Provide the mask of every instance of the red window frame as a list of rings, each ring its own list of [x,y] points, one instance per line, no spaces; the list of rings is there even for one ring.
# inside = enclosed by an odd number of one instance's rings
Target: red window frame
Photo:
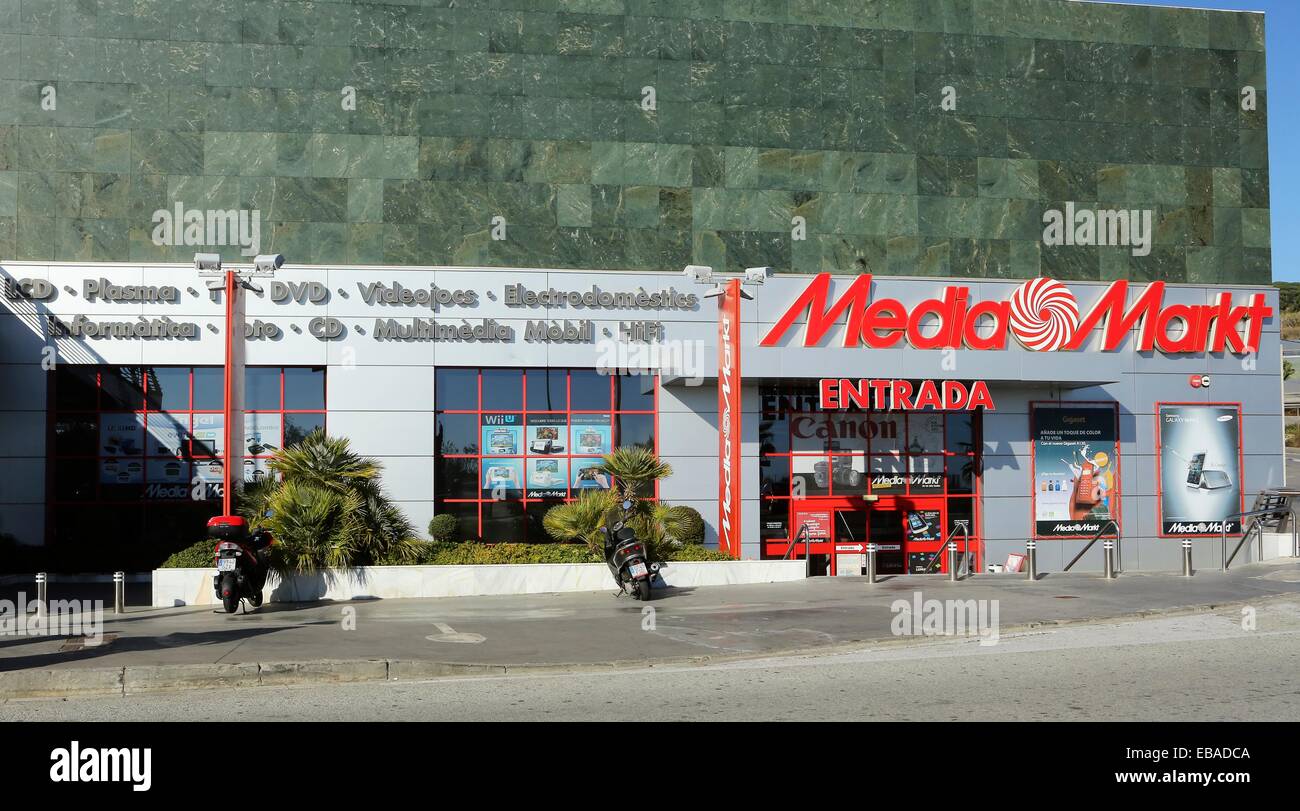
[[[439,484],[435,476],[433,497],[436,504],[477,504],[477,537],[482,538],[484,531],[483,505],[497,503],[495,499],[482,497],[483,467],[486,460],[526,460],[530,458],[521,447],[520,453],[508,455],[485,454],[481,442],[484,414],[518,414],[522,425],[526,426],[528,416],[533,414],[563,416],[571,430],[573,415],[596,414],[610,416],[611,448],[620,447],[619,417],[626,415],[648,415],[652,416],[653,452],[659,454],[659,376],[653,374],[652,409],[615,408],[618,378],[637,379],[648,375],[629,375],[601,374],[608,379],[610,408],[604,409],[573,409],[573,372],[599,371],[581,367],[482,367],[440,367],[475,371],[477,378],[476,409],[438,409],[437,392],[435,388],[435,421],[438,414],[469,414],[477,416],[478,452],[473,454],[439,454],[442,458],[474,460],[477,494],[474,498],[440,497],[437,490]],[[520,371],[522,408],[493,408],[483,401],[483,381],[484,371]],[[528,409],[528,372],[543,372],[553,373],[565,373],[565,409]],[[601,458],[599,454],[574,454],[571,441],[566,443],[565,454],[554,456],[567,462],[566,496],[562,499],[528,497],[526,463],[520,497],[505,500],[522,504],[526,523],[529,504],[553,504],[559,501],[566,503],[574,501],[578,496],[572,485],[572,463],[577,460]],[[652,499],[659,498],[659,483],[655,481]]]

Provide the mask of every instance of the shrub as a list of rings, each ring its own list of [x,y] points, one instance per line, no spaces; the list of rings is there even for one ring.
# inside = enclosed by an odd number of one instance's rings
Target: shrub
[[[705,522],[697,510],[688,506],[681,505],[672,507],[681,526],[681,534],[678,539],[684,543],[694,545],[703,543],[705,531]]]
[[[211,540],[203,540],[174,553],[161,563],[157,568],[211,568],[213,564],[213,557],[215,542]]]
[[[723,561],[734,560],[730,555],[715,549],[709,549],[697,544],[689,544],[674,550],[668,555],[667,560],[688,562],[701,561]]]
[[[437,543],[445,543],[454,541],[457,530],[457,518],[453,515],[445,513],[433,516],[428,525],[428,532],[433,541]]]

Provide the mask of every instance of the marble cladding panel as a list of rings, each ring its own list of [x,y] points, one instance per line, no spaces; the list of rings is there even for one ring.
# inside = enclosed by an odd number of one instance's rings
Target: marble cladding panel
[[[253,209],[262,220],[260,249],[310,263],[466,264],[655,269],[698,263],[733,269],[766,264],[786,273],[827,271],[919,275],[1267,283],[1271,278],[1266,72],[1262,14],[1048,0],[455,0],[350,3],[345,0],[28,0],[0,4],[0,260],[184,261],[197,246],[155,239],[158,211]],[[1072,202],[1079,208],[1151,211],[1152,247],[1145,255],[1109,246],[1043,244],[1043,214]],[[235,259],[241,247],[201,246]],[[1247,87],[1257,103],[1242,109]]]

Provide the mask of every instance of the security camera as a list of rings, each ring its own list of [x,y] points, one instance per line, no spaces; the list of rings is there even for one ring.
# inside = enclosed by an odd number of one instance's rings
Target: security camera
[[[708,284],[712,283],[712,276],[713,272],[712,268],[708,266],[689,265],[684,268],[683,273],[687,278],[698,284]]]
[[[273,255],[259,255],[254,258],[254,271],[256,275],[271,275],[284,264],[284,256],[278,253]]]
[[[761,285],[772,270],[770,267],[755,267],[745,269],[745,283],[755,285]]]
[[[221,255],[213,253],[196,253],[193,260],[195,268],[201,275],[211,275],[220,274],[222,270],[222,264]]]

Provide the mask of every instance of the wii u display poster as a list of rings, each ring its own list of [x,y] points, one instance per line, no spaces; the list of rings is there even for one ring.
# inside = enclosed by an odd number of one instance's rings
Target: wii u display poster
[[[574,413],[572,419],[570,445],[572,455],[603,455],[609,453],[612,447],[612,436],[610,416],[606,414],[598,414]]]
[[[1108,520],[1117,519],[1119,510],[1119,480],[1116,425],[1117,413],[1113,407],[1039,407],[1034,407],[1034,470],[1033,495],[1036,538],[1090,537],[1102,530]],[[1112,527],[1106,534],[1113,537]]]
[[[1227,520],[1229,516],[1242,511],[1241,468],[1241,408],[1233,405],[1167,404],[1159,406],[1158,425],[1160,514],[1162,535],[1180,537],[1221,535],[1226,520],[1229,535],[1240,532],[1239,519]]]

